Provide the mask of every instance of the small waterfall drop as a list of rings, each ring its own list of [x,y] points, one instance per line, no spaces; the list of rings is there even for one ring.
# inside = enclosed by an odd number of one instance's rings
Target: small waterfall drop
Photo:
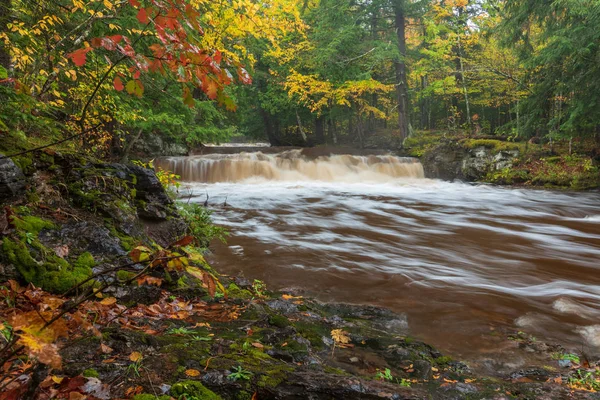
[[[390,155],[370,155],[366,156],[344,155],[333,155],[310,158],[303,155],[301,150],[290,150],[275,154],[265,154],[261,152],[230,154],[209,154],[200,156],[180,157],[165,157],[157,159],[154,165],[181,176],[182,181],[207,183],[230,182],[241,182],[253,179],[275,181],[317,181],[355,183],[356,182],[383,183],[400,178],[424,178],[423,167],[417,159],[397,157]]]

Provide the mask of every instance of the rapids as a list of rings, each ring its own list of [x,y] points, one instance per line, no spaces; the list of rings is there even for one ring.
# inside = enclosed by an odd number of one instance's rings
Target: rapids
[[[307,157],[297,150],[277,154],[247,153],[158,159],[157,164],[181,175],[187,184],[181,195],[190,201],[205,202],[207,192],[214,222],[230,230],[228,245],[215,244],[210,260],[220,272],[263,279],[271,289],[299,287],[320,300],[372,304],[386,307],[407,315],[411,334],[455,356],[477,361],[490,355],[507,358],[517,357],[504,348],[497,331],[521,330],[547,340],[552,340],[590,352],[597,352],[600,346],[600,193],[571,193],[451,183],[423,178],[423,168],[416,160],[384,156],[355,156],[343,155]]]

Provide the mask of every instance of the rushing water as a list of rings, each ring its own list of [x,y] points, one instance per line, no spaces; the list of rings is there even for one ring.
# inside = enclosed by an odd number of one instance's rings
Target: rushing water
[[[485,353],[504,352],[496,331],[520,330],[590,352],[600,349],[600,195],[596,193],[571,193],[478,186],[424,179],[421,165],[417,161],[386,156],[336,156],[307,159],[297,151],[271,155],[261,153],[162,159],[158,164],[171,169],[188,181],[192,201],[205,202],[207,192],[215,223],[227,227],[231,234],[226,245],[216,244],[211,260],[220,271],[264,280],[270,288],[300,287],[321,300],[372,304],[388,307],[407,316],[411,334],[455,356],[473,360]]]

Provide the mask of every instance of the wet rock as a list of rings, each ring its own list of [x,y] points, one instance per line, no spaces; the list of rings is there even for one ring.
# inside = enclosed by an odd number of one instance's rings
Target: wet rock
[[[463,394],[466,394],[477,393],[479,390],[473,385],[461,382],[458,382],[454,387],[454,389]]]
[[[131,150],[132,154],[138,155],[143,158],[163,156],[188,156],[189,150],[185,144],[178,143],[168,140],[163,139],[160,135],[154,134],[149,134],[144,136],[135,142]]]
[[[510,374],[510,379],[517,381],[525,379],[529,379],[533,381],[546,381],[549,379],[550,375],[549,371],[539,368],[527,368],[529,369],[524,369],[516,371]]]
[[[96,260],[108,259],[112,259],[116,256],[124,256],[128,254],[122,247],[118,238],[112,236],[109,230],[105,227],[92,222],[70,222],[64,225],[59,230],[44,230],[40,232],[39,239],[45,246],[53,248],[63,245],[67,245],[71,252],[81,253],[86,251],[91,253]]]
[[[19,167],[9,158],[2,158],[3,154],[0,153],[0,204],[6,200],[23,195],[25,191],[25,176]]]
[[[432,368],[431,364],[427,361],[423,360],[415,360],[413,364],[413,370],[414,368],[413,376],[420,380],[430,380],[432,377]]]
[[[299,312],[298,311],[298,305],[294,304],[291,302],[278,299],[275,300],[267,301],[267,305],[274,310],[282,312],[282,313],[287,315],[295,313]]]
[[[412,388],[404,388],[391,383],[376,381],[370,381],[354,377],[336,375],[310,371],[293,372],[283,383],[275,388],[267,388],[259,390],[259,398],[294,399],[326,400],[333,399],[392,399],[396,400],[423,399],[427,398],[426,393],[420,389]]]
[[[145,286],[133,287],[127,287],[124,293],[117,293],[116,296],[122,303],[127,304],[139,304],[150,305],[158,302],[160,298],[162,293],[162,289],[156,286],[143,285]]]
[[[567,360],[561,359],[562,360],[558,360],[558,363],[559,367],[564,368],[568,368],[572,367],[573,364],[572,364],[571,360]]]
[[[472,149],[465,148],[459,143],[455,141],[447,140],[425,153],[421,160],[423,165],[426,177],[451,181],[456,180],[463,180],[472,182],[482,180],[490,171],[498,171],[511,166],[519,154],[519,150],[505,150],[496,152],[492,149],[483,146],[479,146]]]

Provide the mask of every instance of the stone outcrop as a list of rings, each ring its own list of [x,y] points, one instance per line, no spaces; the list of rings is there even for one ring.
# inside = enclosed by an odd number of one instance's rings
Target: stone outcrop
[[[3,158],[3,156],[0,152],[0,204],[6,200],[23,194],[25,189],[25,176],[19,167],[9,158]]]
[[[483,180],[490,172],[497,171],[510,167],[520,154],[518,150],[498,150],[484,146],[478,146],[471,148],[466,147],[455,141],[447,141],[427,151],[421,159],[424,169],[427,178],[441,179],[451,181],[456,180],[460,180],[472,182]]]

